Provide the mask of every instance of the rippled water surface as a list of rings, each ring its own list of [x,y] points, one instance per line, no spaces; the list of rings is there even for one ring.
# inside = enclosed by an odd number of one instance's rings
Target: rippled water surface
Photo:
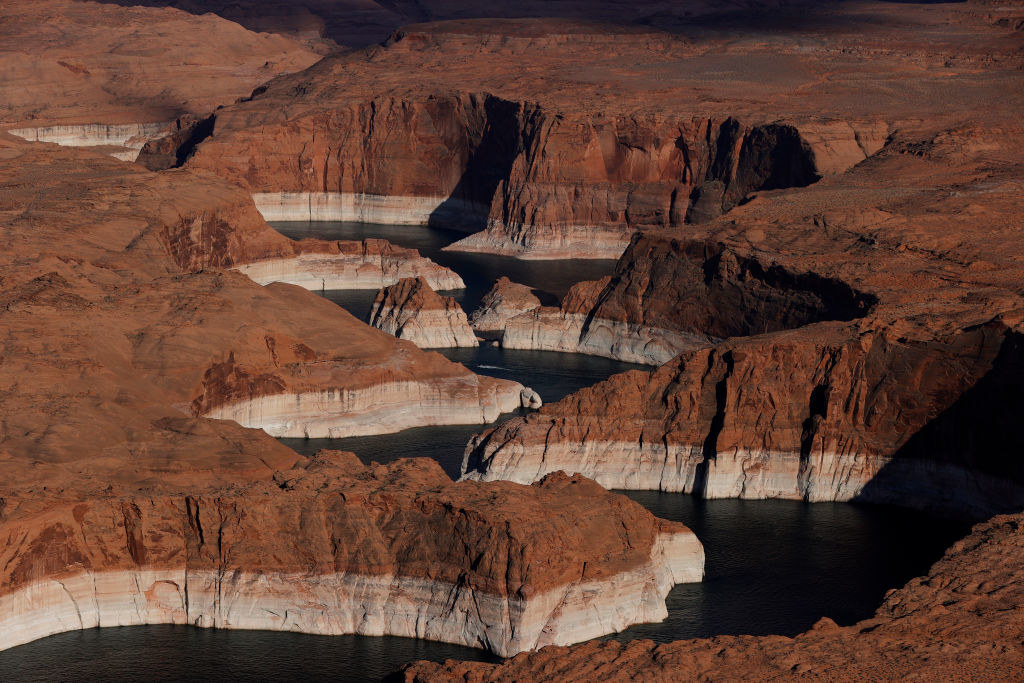
[[[810,504],[788,501],[699,500],[685,495],[650,492],[625,492],[656,515],[688,524],[705,545],[707,577],[703,583],[677,586],[668,596],[669,618],[663,623],[634,626],[611,639],[650,638],[659,641],[739,633],[795,635],[826,615],[844,625],[871,616],[886,591],[927,570],[949,544],[966,532],[967,526],[896,508],[843,504]],[[404,638],[346,636],[328,637],[276,632],[217,631],[170,626],[93,629],[54,636],[0,653],[0,681],[306,680],[373,681],[415,659],[494,659],[479,650]],[[470,286],[458,296],[469,311],[500,274],[559,297],[579,279],[594,279],[611,271],[609,261],[531,262],[438,251],[458,236],[417,227],[329,224],[278,224],[288,235],[346,239],[383,236],[402,246],[410,246],[459,272]],[[505,350],[484,346],[478,349],[447,350],[442,353],[480,373],[517,380],[536,389],[547,403],[634,365],[574,354]],[[483,425],[418,428],[390,435],[344,439],[282,440],[307,455],[325,447],[353,450],[367,463],[414,456],[435,458],[453,478],[458,476],[464,445]],[[364,317],[375,292],[327,293],[328,297]]]

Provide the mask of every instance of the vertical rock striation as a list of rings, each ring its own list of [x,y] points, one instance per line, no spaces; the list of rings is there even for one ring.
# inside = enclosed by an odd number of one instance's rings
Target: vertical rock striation
[[[485,294],[476,310],[470,315],[469,322],[473,329],[479,332],[504,331],[506,325],[510,319],[540,307],[541,302],[529,287],[512,281],[503,276],[496,281],[492,288]]]
[[[370,58],[353,54],[331,56],[304,72],[273,81],[247,99],[217,112],[215,134],[202,142],[186,163],[189,167],[214,172],[249,188],[266,218],[278,220],[351,220],[443,226],[474,233],[447,248],[534,258],[618,258],[637,228],[681,229],[685,224],[709,221],[758,192],[809,185],[823,175],[841,173],[879,150],[890,130],[887,124],[863,116],[844,120],[763,115],[747,106],[678,110],[678,99],[639,111],[626,88],[615,98],[595,97],[592,89],[554,87],[552,82],[565,67],[593,68],[593,61],[614,63],[622,49],[660,61],[693,57],[686,43],[658,33],[611,34],[576,28],[570,42],[524,21],[521,35],[503,24],[482,24],[467,33],[467,27],[425,26],[399,32]],[[500,75],[509,53],[521,56],[533,67],[512,82]],[[442,72],[460,80],[458,90],[436,77]],[[412,68],[420,78],[415,84],[403,76]]]
[[[476,347],[478,342],[464,312],[454,298],[438,295],[423,278],[408,278],[379,291],[374,301],[370,316],[370,325],[395,336],[412,342],[422,348]]]
[[[702,580],[704,559],[701,544],[685,526],[655,519],[643,508],[584,479],[555,475],[530,488],[509,484],[453,484],[435,462],[421,458],[365,468],[352,453],[324,452],[292,469],[275,472],[273,481],[211,490],[202,488],[153,496],[111,494],[99,499],[64,500],[43,511],[39,500],[10,499],[0,520],[0,538],[5,538],[0,579],[0,650],[61,631],[106,626],[171,623],[218,628],[285,630],[329,635],[347,633],[416,637],[481,647],[504,656],[550,644],[568,644],[622,629],[634,623],[666,618],[664,598],[674,584]],[[563,550],[552,553],[551,540],[558,538]]]

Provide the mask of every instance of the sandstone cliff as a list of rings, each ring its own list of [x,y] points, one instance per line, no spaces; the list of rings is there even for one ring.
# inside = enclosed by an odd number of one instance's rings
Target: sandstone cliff
[[[323,451],[312,460],[274,473],[273,480],[216,489],[201,485],[156,494],[113,490],[92,499],[70,491],[61,498],[12,496],[0,511],[3,570],[0,577],[0,649],[61,631],[102,626],[171,623],[220,628],[253,628],[331,634],[402,635],[483,647],[504,655],[548,644],[569,644],[638,622],[665,618],[664,596],[675,583],[701,580],[704,552],[693,534],[681,525],[655,519],[643,508],[584,479],[556,475],[535,486],[454,484],[431,459],[406,460],[365,468],[353,454]],[[552,539],[570,543],[571,552],[550,553]]]
[[[510,254],[527,258],[618,257],[637,226],[674,227],[709,220],[758,191],[807,185],[823,175],[840,173],[879,150],[891,128],[885,121],[862,114],[838,120],[789,111],[767,117],[748,101],[712,108],[694,105],[691,111],[665,106],[670,91],[690,100],[679,82],[638,110],[634,91],[651,86],[646,76],[610,99],[572,89],[557,75],[566,69],[615,69],[626,55],[658,62],[696,59],[693,47],[664,33],[574,29],[570,41],[527,22],[503,24],[421,26],[402,31],[371,55],[332,56],[302,73],[274,81],[245,101],[219,111],[212,136],[200,143],[186,165],[220,174],[252,190],[268,219],[360,220],[438,225],[478,232],[450,248]],[[507,79],[500,66],[510,52],[529,61],[531,69],[523,79]]]
[[[811,629],[793,638],[774,636],[731,636],[661,643],[643,640],[626,643],[593,641],[569,648],[551,647],[520,655],[499,664],[460,662],[418,662],[393,678],[410,682],[425,683],[456,680],[477,682],[548,681],[662,681],[697,680],[720,681],[780,679],[845,680],[924,680],[953,678],[993,680],[1019,679],[1024,653],[1021,648],[1024,626],[1019,616],[1024,606],[1024,578],[1018,558],[1024,550],[1024,519],[1019,515],[997,517],[976,527],[971,535],[954,545],[926,576],[913,579],[904,587],[889,592],[873,618],[842,628],[825,617]]]
[[[476,310],[470,315],[469,322],[473,329],[481,332],[504,331],[506,325],[509,320],[519,315],[540,307],[541,302],[528,286],[513,282],[506,277],[501,277],[495,283],[491,290],[485,294]]]
[[[866,500],[986,514],[1024,505],[1024,472],[1018,459],[1004,455],[1020,450],[1019,435],[1004,426],[1022,406],[1017,386],[1021,367],[1020,230],[1019,158],[1010,151],[1020,138],[974,126],[896,139],[872,161],[839,178],[806,188],[759,197],[685,238],[651,234],[636,239],[612,278],[579,286],[559,310],[545,309],[512,320],[505,335],[510,346],[526,320],[539,330],[544,318],[583,321],[566,337],[579,348],[600,329],[601,351],[624,358],[638,349],[657,362],[678,354],[652,373],[628,372],[546,408],[543,414],[509,422],[479,437],[468,449],[464,466],[468,477],[528,481],[555,469],[582,473],[609,487],[690,491],[709,497],[779,497],[812,500]],[[666,344],[664,330],[690,339],[677,346]],[[547,328],[563,334],[568,326]]]
[[[370,315],[370,325],[402,339],[409,340],[421,348],[477,347],[478,342],[464,312],[454,298],[437,294],[423,278],[409,278],[389,287],[382,288],[376,296]]]
[[[0,223],[2,339],[0,466],[0,648],[70,629],[150,623],[414,636],[467,644],[507,654],[549,643],[575,642],[644,621],[665,618],[664,597],[675,582],[701,580],[704,554],[694,534],[584,480],[557,475],[538,486],[453,484],[431,460],[365,469],[352,455],[324,454],[310,463],[265,433],[326,435],[378,433],[415,425],[487,422],[530,401],[531,392],[516,383],[474,375],[465,368],[366,326],[326,300],[292,285],[259,285],[227,267],[288,245],[262,222],[245,195],[228,185],[175,170],[158,174],[95,153],[36,145],[0,136]],[[550,553],[554,538],[574,539],[572,553]]]

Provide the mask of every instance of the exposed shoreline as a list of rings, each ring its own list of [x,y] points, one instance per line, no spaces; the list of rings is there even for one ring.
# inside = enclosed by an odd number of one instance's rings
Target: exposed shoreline
[[[262,429],[273,437],[334,438],[392,433],[415,427],[463,424],[486,424],[523,407],[539,407],[540,400],[534,391],[518,383],[487,378],[482,382],[471,376],[408,382],[384,382],[374,386],[358,389],[337,388],[262,396],[218,405],[203,415],[208,418],[233,420],[245,427]]]
[[[486,441],[474,436],[464,454],[461,481],[510,481],[527,485],[556,470],[586,476],[609,490],[645,490],[691,494],[707,499],[735,498],[756,500],[779,499],[813,502],[858,502],[885,504],[981,518],[1024,504],[1024,488],[1003,479],[946,463],[847,453],[813,453],[803,458],[800,453],[771,451],[722,452],[707,460],[702,455],[702,444],[674,444],[615,441],[561,442],[553,441],[527,446],[512,441],[489,448]]]
[[[68,576],[41,580],[0,598],[0,651],[58,633],[85,628],[155,624],[185,624],[210,628],[284,630],[323,635],[359,634],[413,637],[488,649],[502,657],[548,645],[566,645],[622,630],[631,625],[666,619],[665,597],[675,584],[702,580],[704,571],[704,551],[694,533],[659,533],[646,563],[603,580],[575,582],[526,597],[505,597],[439,581],[387,575],[369,576],[342,572],[321,575],[208,571],[191,571],[186,568],[82,572]]]

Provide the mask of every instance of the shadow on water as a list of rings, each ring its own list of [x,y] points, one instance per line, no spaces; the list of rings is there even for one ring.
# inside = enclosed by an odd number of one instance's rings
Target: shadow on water
[[[824,615],[845,626],[872,616],[887,590],[900,587],[909,579],[925,572],[953,542],[969,532],[967,522],[938,521],[924,513],[889,506],[766,500],[705,500],[691,496],[650,491],[622,491],[657,516],[687,524],[704,544],[706,555],[706,577],[702,583],[677,585],[668,596],[669,617],[664,623],[637,625],[609,638],[622,640],[648,637],[658,642],[733,634],[792,636],[807,629]]]
[[[6,683],[69,681],[330,681],[345,683],[378,681],[405,663],[421,659],[440,661],[451,658],[484,661],[501,661],[497,657],[479,649],[407,638],[353,636],[317,636],[288,632],[203,629],[177,625],[162,625],[93,629],[58,634],[0,653],[0,674]]]
[[[466,289],[444,293],[455,298],[469,315],[477,307],[481,299],[499,277],[504,276],[537,290],[543,304],[556,305],[573,284],[586,280],[596,280],[612,273],[616,261],[577,259],[534,261],[495,255],[443,251],[444,247],[464,237],[465,233],[437,228],[425,228],[420,226],[382,225],[348,222],[272,222],[271,226],[291,239],[314,238],[332,240],[360,240],[370,238],[383,238],[398,246],[416,249],[423,256],[458,273],[466,283]],[[368,315],[376,290],[357,290],[353,291],[329,291],[324,294],[363,320]]]

